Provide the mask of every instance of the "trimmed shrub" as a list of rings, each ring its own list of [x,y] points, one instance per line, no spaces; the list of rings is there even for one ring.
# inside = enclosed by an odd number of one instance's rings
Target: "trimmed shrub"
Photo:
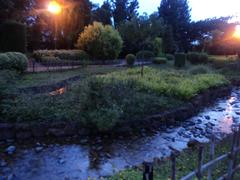
[[[84,50],[96,60],[112,60],[117,59],[121,51],[123,42],[121,37],[118,31],[114,29],[112,28],[114,27],[107,25],[105,26],[101,23],[95,22],[91,25],[87,26],[84,30],[79,36],[76,46],[78,49],[82,49]]]
[[[8,53],[4,53],[0,54],[0,69],[11,69],[15,70],[19,72],[23,72],[27,69],[28,61],[27,57],[23,54],[18,52],[6,52]]]
[[[175,59],[174,55],[170,54],[166,54],[166,56],[167,60],[171,60],[171,61]]]
[[[89,56],[85,51],[81,50],[37,50],[33,52],[33,56],[37,61],[41,61],[42,57],[56,57],[62,60],[77,60],[81,61],[79,60],[89,60]]]
[[[153,59],[153,63],[156,64],[166,64],[167,60],[167,58],[161,57],[156,57]]]
[[[151,51],[145,50],[141,50],[143,51],[139,51],[136,55],[137,59],[148,60],[153,58],[154,57],[154,53]]]
[[[190,52],[187,54],[187,60],[193,64],[204,64],[208,62],[208,55],[206,53]]]
[[[213,73],[213,71],[209,66],[201,65],[197,65],[195,66],[194,66],[189,69],[189,73],[193,75],[202,74],[209,74]]]
[[[135,62],[136,58],[135,55],[131,54],[128,54],[125,59],[126,59],[126,62],[128,66],[133,66]]]
[[[161,55],[163,52],[163,42],[162,38],[156,37],[153,42],[154,50],[155,55],[157,56],[161,56]]]
[[[180,68],[185,66],[186,60],[186,54],[184,53],[176,53],[175,56],[175,64],[174,62],[175,67],[176,67]]]
[[[3,52],[11,52],[9,51],[16,52],[20,52],[25,53],[26,51],[27,44],[26,37],[26,29],[25,25],[14,21],[7,21],[0,26],[0,51]]]

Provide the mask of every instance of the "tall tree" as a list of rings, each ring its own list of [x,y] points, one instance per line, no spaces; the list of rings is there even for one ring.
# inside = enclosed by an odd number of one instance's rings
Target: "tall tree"
[[[189,33],[190,17],[191,19],[190,13],[190,9],[188,4],[188,0],[162,0],[159,9],[159,16],[163,19],[166,24],[172,27],[173,35],[176,42],[178,51],[185,51],[189,49],[190,43]]]
[[[93,21],[96,21],[101,22],[105,25],[112,25],[112,10],[110,2],[107,0],[105,1],[104,1],[102,6],[97,8],[93,12]]]
[[[130,20],[135,17],[138,16],[137,9],[138,11],[139,5],[138,0],[112,0],[113,8],[113,16],[115,25],[118,26],[119,24],[128,20]]]

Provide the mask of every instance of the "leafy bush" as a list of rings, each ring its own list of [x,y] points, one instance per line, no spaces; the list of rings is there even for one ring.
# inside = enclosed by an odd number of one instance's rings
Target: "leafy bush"
[[[126,59],[127,65],[132,66],[134,65],[136,59],[135,55],[131,54],[128,54],[125,59]]]
[[[191,52],[187,54],[187,60],[193,64],[204,64],[208,62],[208,55],[205,53]]]
[[[213,73],[213,71],[209,66],[201,65],[197,65],[195,66],[194,66],[189,69],[189,73],[194,75],[201,74],[208,74]]]
[[[11,51],[16,52],[20,52],[25,53],[26,51],[27,44],[26,37],[26,29],[25,25],[14,21],[8,21],[4,23],[0,26],[0,51],[3,52],[7,52]]]
[[[174,65],[179,68],[184,67],[186,62],[186,55],[183,53],[176,53],[175,56],[175,61]]]
[[[111,60],[116,59],[119,55],[121,51],[123,42],[121,37],[118,31],[112,28],[112,26],[106,25],[107,26],[102,25],[102,23],[95,22],[91,25],[87,26],[84,30],[79,36],[76,46],[77,48],[82,49],[84,50],[96,60]]]
[[[156,57],[153,59],[153,63],[156,64],[166,64],[167,60],[166,58],[160,57]]]
[[[15,70],[20,72],[24,72],[27,69],[28,61],[27,57],[23,54],[18,52],[6,52],[8,53],[4,53],[0,54],[0,69],[10,69]]]
[[[85,60],[89,60],[89,56],[88,55],[85,51],[81,50],[37,50],[33,52],[33,56],[36,60],[41,61],[43,57],[55,57],[60,59],[58,60],[81,60],[81,61]]]
[[[141,50],[143,51],[139,51],[136,55],[137,59],[146,60],[152,59],[154,57],[154,53],[151,51],[145,50]]]
[[[175,60],[175,59],[174,55],[170,54],[166,54],[167,61],[168,60]]]

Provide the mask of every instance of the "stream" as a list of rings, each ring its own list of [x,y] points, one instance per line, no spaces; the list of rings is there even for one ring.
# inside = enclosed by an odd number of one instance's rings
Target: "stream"
[[[91,138],[81,139],[77,142],[61,143],[57,144],[38,142],[25,147],[9,141],[7,146],[15,145],[16,150],[12,156],[6,153],[0,154],[0,180],[7,178],[21,180],[63,180],[68,179],[85,180],[89,177],[97,179],[102,176],[109,176],[123,169],[138,165],[146,161],[152,161],[156,159],[161,159],[169,156],[172,148],[181,151],[186,148],[189,141],[194,139],[200,142],[208,142],[212,132],[219,140],[228,134],[232,133],[232,128],[240,123],[240,88],[234,88],[230,97],[220,99],[212,106],[204,109],[196,116],[185,121],[177,127],[171,126],[167,128],[161,127],[150,134],[143,132],[141,136],[136,136],[129,138],[108,139],[107,137],[90,139]]]

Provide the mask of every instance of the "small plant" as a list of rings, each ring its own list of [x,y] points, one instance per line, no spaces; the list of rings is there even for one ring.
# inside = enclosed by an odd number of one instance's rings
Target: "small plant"
[[[126,62],[128,66],[133,66],[135,62],[136,58],[135,55],[131,54],[128,54],[125,59],[126,59]]]
[[[167,62],[167,58],[161,57],[156,57],[153,59],[153,63],[156,64],[166,64]]]
[[[166,54],[167,61],[168,60],[173,61],[175,59],[174,55],[170,54]]]
[[[184,53],[176,53],[175,56],[175,64],[174,62],[175,67],[176,67],[180,68],[185,66],[186,60],[186,54]]]

